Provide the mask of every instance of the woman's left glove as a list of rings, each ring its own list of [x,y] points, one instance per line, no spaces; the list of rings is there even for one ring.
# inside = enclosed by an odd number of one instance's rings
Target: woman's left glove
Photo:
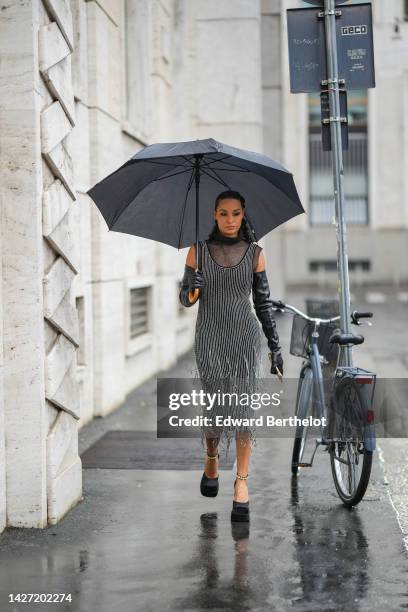
[[[253,301],[256,314],[262,326],[263,331],[267,339],[268,346],[271,353],[271,374],[278,374],[277,369],[278,367],[280,374],[283,374],[283,360],[279,341],[279,337],[276,326],[276,322],[273,316],[273,308],[267,276],[265,270],[258,272],[253,272],[253,280],[252,287]]]

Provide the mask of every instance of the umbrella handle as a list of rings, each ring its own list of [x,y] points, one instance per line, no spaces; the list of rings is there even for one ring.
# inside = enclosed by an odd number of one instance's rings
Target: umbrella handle
[[[189,291],[188,294],[188,298],[190,303],[193,304],[198,300],[199,296],[199,289],[195,287],[194,291]],[[199,271],[198,264],[198,251],[196,246],[196,265],[195,272]]]
[[[190,302],[190,303],[194,304],[198,299],[199,295],[199,289],[195,287],[194,291],[189,291],[188,294],[188,298]]]

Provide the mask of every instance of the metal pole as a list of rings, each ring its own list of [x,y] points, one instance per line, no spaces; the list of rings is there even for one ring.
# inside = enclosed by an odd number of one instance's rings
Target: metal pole
[[[331,131],[333,171],[334,179],[335,212],[337,243],[338,288],[339,296],[341,330],[345,333],[350,333],[350,297],[347,248],[347,233],[344,215],[345,202],[344,193],[344,175],[340,111],[340,103],[336,31],[335,0],[325,0],[325,31],[329,97],[331,122],[330,123]],[[344,350],[344,366],[352,366],[352,347],[346,346]]]

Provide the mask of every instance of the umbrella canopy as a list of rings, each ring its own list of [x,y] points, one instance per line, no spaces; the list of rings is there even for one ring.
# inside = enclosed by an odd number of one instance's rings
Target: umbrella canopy
[[[251,226],[256,240],[291,218],[304,212],[291,173],[278,163],[264,155],[230,146],[210,138],[188,142],[154,144],[144,148],[118,169],[91,188],[88,193],[98,207],[110,230],[134,235],[161,242],[180,249],[207,238],[214,224],[213,214],[215,199],[220,192],[229,189],[239,191],[245,198],[245,214]]]

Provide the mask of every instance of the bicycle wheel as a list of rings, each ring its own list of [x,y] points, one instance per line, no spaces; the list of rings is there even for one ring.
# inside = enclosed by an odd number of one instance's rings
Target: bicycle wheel
[[[372,463],[372,452],[364,449],[364,425],[368,399],[363,388],[351,378],[346,378],[336,386],[334,402],[331,402],[330,419],[330,436],[333,440],[330,450],[330,460],[333,479],[339,497],[346,506],[350,507],[359,503],[365,494],[369,481]]]
[[[312,413],[312,389],[313,375],[312,370],[309,364],[305,364],[302,368],[300,375],[298,386],[295,415],[300,418],[305,418]],[[303,462],[308,441],[309,427],[306,425],[299,425],[296,429],[296,435],[293,447],[291,469],[293,477],[298,474],[299,464]]]

